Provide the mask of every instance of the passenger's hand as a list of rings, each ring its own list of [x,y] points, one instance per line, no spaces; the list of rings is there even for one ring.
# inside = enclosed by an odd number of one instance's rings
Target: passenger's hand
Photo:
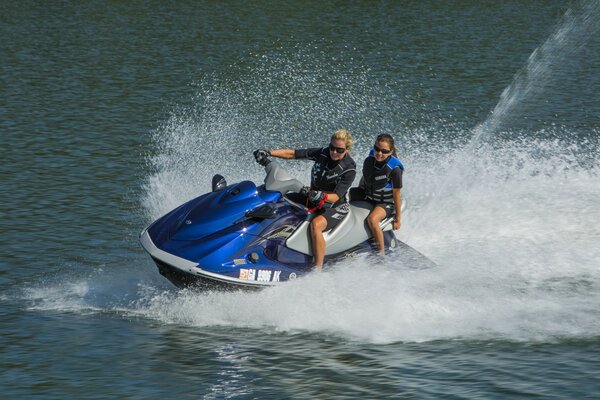
[[[262,149],[258,149],[253,152],[253,154],[257,163],[262,166],[266,166],[271,162],[268,157],[270,156],[270,152],[267,150]]]
[[[399,230],[401,226],[401,221],[399,220],[394,219],[392,224],[393,230]]]
[[[308,199],[309,203],[313,205],[315,207],[320,208],[323,206],[325,198],[326,198],[326,194],[322,191],[310,190],[308,193]]]

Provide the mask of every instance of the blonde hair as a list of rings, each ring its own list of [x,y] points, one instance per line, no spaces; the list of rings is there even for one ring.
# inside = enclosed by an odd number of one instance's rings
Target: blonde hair
[[[351,135],[347,129],[339,129],[332,135],[331,140],[344,140],[346,149],[349,151],[352,149],[353,141],[353,139]]]

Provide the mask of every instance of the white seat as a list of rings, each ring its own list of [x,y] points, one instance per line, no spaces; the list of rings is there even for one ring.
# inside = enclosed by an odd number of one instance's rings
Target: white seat
[[[343,252],[367,240],[371,237],[371,233],[367,226],[366,219],[373,207],[371,203],[364,201],[353,201],[349,203],[349,214],[334,228],[323,233],[326,244],[326,255],[331,255]],[[291,249],[308,255],[312,255],[312,249],[310,235],[310,221],[312,217],[303,222],[299,228],[287,239],[286,246]],[[386,218],[380,224],[381,228],[386,231],[392,229],[392,218]],[[402,207],[403,211],[405,203],[403,200]]]

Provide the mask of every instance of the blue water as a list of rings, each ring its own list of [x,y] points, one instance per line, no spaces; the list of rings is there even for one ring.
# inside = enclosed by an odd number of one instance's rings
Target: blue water
[[[600,388],[600,206],[600,7],[596,1],[423,2],[257,3],[218,2],[140,3],[20,2],[0,5],[0,177],[0,388],[5,398],[493,398],[596,398]],[[425,270],[405,265],[392,257],[375,262],[368,257],[354,259],[325,273],[256,293],[202,293],[176,289],[163,278],[137,242],[138,233],[156,217],[210,188],[210,178],[218,172],[231,181],[264,179],[250,152],[255,148],[304,147],[326,144],[333,129],[347,127],[356,139],[353,157],[361,164],[376,134],[387,131],[396,137],[405,169],[403,195],[408,205],[398,237],[436,262],[439,267]],[[308,180],[310,164],[291,160],[285,164],[298,179]]]

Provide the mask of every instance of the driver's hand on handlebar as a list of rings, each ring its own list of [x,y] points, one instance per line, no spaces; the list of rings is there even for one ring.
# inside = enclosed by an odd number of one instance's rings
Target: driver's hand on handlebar
[[[253,152],[253,154],[257,163],[262,166],[266,166],[271,162],[268,157],[272,154],[267,150],[262,149],[258,149]]]

